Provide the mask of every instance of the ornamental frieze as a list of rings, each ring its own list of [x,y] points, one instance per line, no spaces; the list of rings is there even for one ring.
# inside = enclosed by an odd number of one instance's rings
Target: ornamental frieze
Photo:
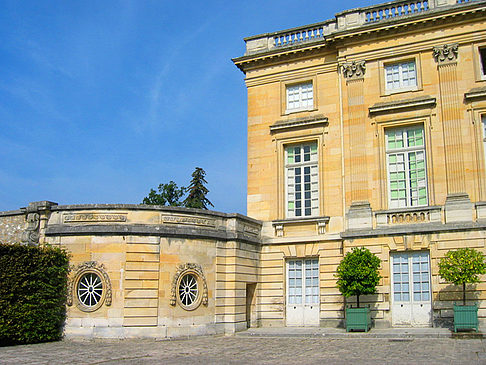
[[[433,48],[433,56],[438,64],[440,65],[444,64],[455,63],[457,62],[458,54],[458,44],[456,43],[454,44],[447,44],[442,46],[438,46]]]
[[[174,224],[182,224],[189,225],[204,226],[215,227],[215,220],[206,218],[194,217],[190,216],[174,215],[161,215],[161,223]]]
[[[345,63],[341,66],[343,75],[347,79],[357,79],[364,78],[365,73],[366,69],[365,61],[351,61],[353,62]]]
[[[74,214],[66,214],[63,216],[64,220],[64,223],[91,222],[126,222],[128,217],[124,214],[104,214],[82,213],[76,213]]]

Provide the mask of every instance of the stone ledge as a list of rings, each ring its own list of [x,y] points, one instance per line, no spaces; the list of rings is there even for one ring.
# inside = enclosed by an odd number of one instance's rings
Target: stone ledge
[[[347,230],[340,235],[344,239],[352,238],[371,237],[396,235],[413,234],[417,234],[438,233],[456,231],[486,229],[486,221],[482,222],[475,222],[453,223],[445,224],[429,223],[421,224],[401,225],[386,227],[382,227],[370,230]]]
[[[132,210],[167,212],[192,214],[210,216],[214,216],[224,218],[236,218],[262,226],[262,222],[253,218],[237,213],[224,213],[216,211],[200,209],[179,207],[175,207],[155,205],[133,204],[78,204],[76,205],[59,205],[51,207],[51,211],[62,211],[89,210]]]
[[[191,228],[186,226],[182,227],[173,225],[169,226],[165,225],[149,225],[141,224],[123,225],[117,224],[103,225],[99,224],[91,225],[61,225],[57,224],[48,226],[45,232],[46,236],[74,236],[97,235],[113,235],[124,236],[128,235],[143,236],[177,237],[192,238],[203,238],[220,240],[225,241],[240,241],[259,245],[260,241],[259,237],[241,232],[211,229],[198,227]]]

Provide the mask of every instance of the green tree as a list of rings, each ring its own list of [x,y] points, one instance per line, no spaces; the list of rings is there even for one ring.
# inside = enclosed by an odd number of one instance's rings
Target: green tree
[[[180,200],[185,193],[186,189],[185,187],[178,187],[174,181],[170,181],[169,183],[165,184],[159,184],[157,193],[154,189],[151,189],[148,196],[143,199],[142,204],[154,205],[173,206],[180,206],[183,204]]]
[[[352,251],[347,253],[338,266],[336,275],[337,279],[337,286],[342,294],[346,297],[357,295],[357,305],[359,308],[360,304],[359,299],[360,295],[372,294],[376,293],[376,287],[381,277],[378,272],[381,261],[379,258],[364,247],[358,248],[354,247]]]
[[[457,250],[447,252],[445,256],[439,261],[439,275],[445,280],[451,282],[456,285],[462,285],[463,297],[463,305],[466,305],[466,283],[476,283],[480,282],[479,275],[486,273],[486,264],[484,260],[484,256],[479,252],[474,249],[468,248],[462,248]]]
[[[187,187],[188,195],[182,204],[186,207],[191,208],[208,209],[208,206],[215,206],[205,197],[209,191],[206,187],[207,182],[204,177],[206,173],[202,168],[196,167],[192,175],[192,179],[188,188]]]

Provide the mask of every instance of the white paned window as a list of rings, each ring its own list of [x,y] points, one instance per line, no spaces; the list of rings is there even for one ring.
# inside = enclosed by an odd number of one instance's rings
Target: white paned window
[[[313,97],[313,85],[310,81],[309,83],[305,83],[287,86],[286,91],[286,105],[287,111],[292,111],[305,110],[312,109],[314,104]]]
[[[385,65],[385,76],[386,90],[390,91],[399,90],[404,90],[416,88],[417,84],[416,66],[414,61],[409,61],[407,62]]]
[[[413,126],[415,127],[388,129],[385,133],[386,135],[386,146],[388,181],[389,209],[397,208],[419,206],[424,206],[428,204],[427,192],[426,163],[424,132],[423,126]]]
[[[318,163],[317,142],[288,146],[285,149],[286,190],[286,198],[287,218],[314,216],[318,215]]]

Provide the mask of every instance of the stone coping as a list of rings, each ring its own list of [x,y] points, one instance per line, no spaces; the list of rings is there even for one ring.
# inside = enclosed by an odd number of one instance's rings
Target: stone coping
[[[262,222],[256,219],[237,213],[225,213],[216,211],[200,209],[179,207],[174,207],[154,205],[134,204],[79,204],[77,205],[59,205],[51,207],[51,211],[58,211],[60,212],[65,211],[88,210],[123,210],[134,211],[138,210],[143,211],[154,211],[176,213],[180,213],[200,215],[224,218],[235,218],[262,226]]]
[[[211,229],[207,228],[157,224],[158,225],[134,224],[114,224],[72,225],[54,224],[48,226],[45,232],[46,236],[83,236],[88,235],[101,236],[105,235],[112,236],[154,236],[167,237],[211,239],[222,241],[240,241],[260,245],[260,240],[259,235],[254,235],[229,229]]]
[[[395,225],[373,229],[361,229],[347,230],[341,233],[341,237],[344,239],[352,239],[366,237],[388,236],[392,235],[415,234],[437,233],[457,231],[468,230],[475,230],[486,229],[486,221],[481,221],[479,222],[472,222],[450,223],[443,224],[441,223],[425,223],[417,224]]]
[[[19,215],[23,215],[25,213],[20,210],[12,210],[8,211],[0,211],[0,217],[11,216]]]

